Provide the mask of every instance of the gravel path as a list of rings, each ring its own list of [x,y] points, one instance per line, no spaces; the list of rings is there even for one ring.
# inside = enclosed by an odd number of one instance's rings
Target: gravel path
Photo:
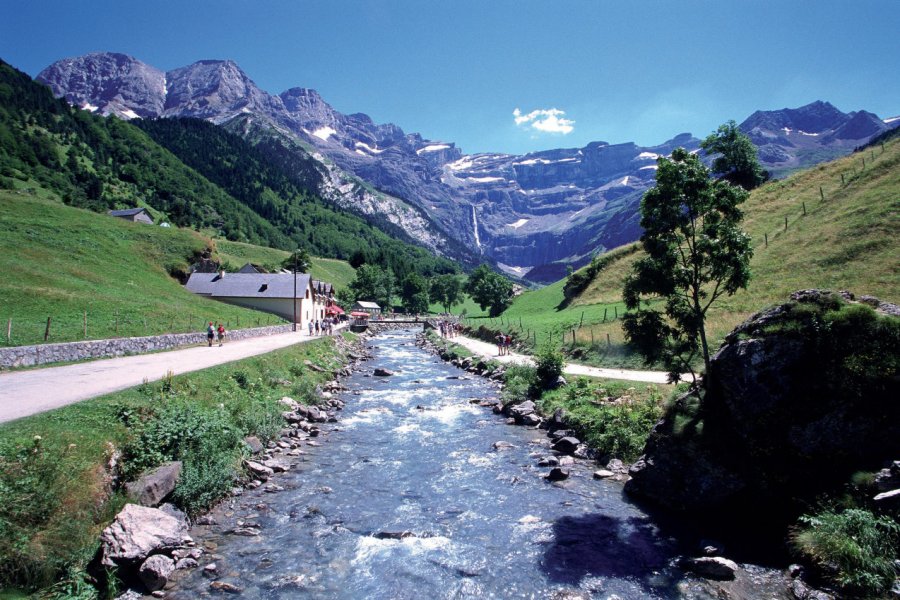
[[[667,373],[658,371],[641,371],[593,367],[572,363],[566,363],[564,370],[564,374],[606,378],[651,383],[668,383]],[[498,357],[496,345],[463,336],[458,336],[449,341],[465,347],[476,354],[485,356],[503,362],[515,362],[529,364],[535,364],[530,356],[514,353]],[[683,376],[683,379],[689,379],[689,376]]]
[[[225,343],[221,348],[215,344],[210,348],[206,344],[160,353],[129,356],[34,370],[0,373],[0,423],[13,420],[138,385],[146,381],[154,381],[164,378],[171,371],[174,375],[195,371],[265,353],[292,345],[318,339],[299,332],[252,338]]]

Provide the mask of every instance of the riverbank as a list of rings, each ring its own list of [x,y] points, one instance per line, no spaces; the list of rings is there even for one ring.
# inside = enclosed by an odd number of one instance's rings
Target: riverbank
[[[506,418],[490,414],[499,394],[499,385],[472,376],[419,349],[408,334],[390,333],[373,337],[373,357],[364,370],[340,381],[344,389],[334,396],[347,404],[336,423],[324,423],[316,440],[321,445],[304,448],[298,464],[261,487],[228,499],[189,533],[205,552],[196,571],[184,572],[165,597],[180,600],[228,589],[248,598],[295,597],[343,598],[441,597],[680,598],[785,598],[783,573],[742,564],[731,582],[712,581],[689,573],[675,563],[685,550],[678,541],[622,496],[620,483],[592,478],[592,462],[554,451],[543,429],[508,426]],[[568,480],[552,482],[542,461],[552,458],[571,460]]]
[[[302,405],[315,405],[323,402],[322,386],[362,355],[357,337],[347,334],[291,347],[224,365],[149,383],[0,426],[0,541],[0,582],[4,586],[17,586],[32,590],[51,586],[64,598],[72,589],[85,587],[86,567],[97,547],[99,534],[127,500],[122,484],[137,477],[142,470],[170,460],[182,461],[184,467],[173,497],[178,506],[196,515],[232,491],[235,480],[245,477],[241,459],[250,454],[243,440],[253,435],[264,445],[277,444],[285,422],[281,398],[289,396]]]

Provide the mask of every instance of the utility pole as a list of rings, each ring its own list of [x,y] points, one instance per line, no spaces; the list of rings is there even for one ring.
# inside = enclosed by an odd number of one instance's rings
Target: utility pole
[[[295,249],[294,253],[293,270],[293,291],[292,306],[293,312],[292,327],[292,331],[296,333],[297,327],[297,309],[296,305],[297,299],[297,282],[296,278],[297,270],[297,252]]]

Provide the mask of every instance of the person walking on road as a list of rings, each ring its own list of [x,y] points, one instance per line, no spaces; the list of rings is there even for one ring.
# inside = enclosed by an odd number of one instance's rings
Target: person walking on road
[[[312,337],[313,335],[313,333],[314,325],[312,320],[311,319],[308,323],[308,328],[309,336]]]
[[[223,344],[224,339],[226,334],[226,331],[224,327],[220,322],[218,325],[217,332],[218,340],[220,348]]]
[[[215,336],[215,329],[213,325],[213,322],[209,322],[207,329],[207,336],[208,346],[211,347]]]

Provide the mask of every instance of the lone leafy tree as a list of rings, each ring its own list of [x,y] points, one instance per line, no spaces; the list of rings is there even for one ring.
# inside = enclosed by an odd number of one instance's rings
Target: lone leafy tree
[[[747,190],[751,190],[763,183],[768,177],[768,173],[759,165],[757,149],[748,136],[741,131],[735,121],[731,120],[721,126],[701,142],[700,146],[707,154],[716,155],[712,164],[712,172],[724,179]]]
[[[680,148],[672,152],[671,159],[659,158],[655,186],[644,195],[641,205],[642,246],[647,255],[636,263],[624,286],[624,299],[629,312],[624,316],[623,326],[626,337],[648,361],[662,360],[668,369],[671,380],[676,381],[679,373],[690,372],[696,381],[692,363],[700,352],[708,373],[710,355],[705,326],[705,316],[711,305],[723,295],[729,295],[746,286],[750,278],[749,261],[752,255],[750,239],[738,226],[743,216],[739,206],[749,195],[747,191],[726,181],[711,179],[709,171],[696,156]]]
[[[462,300],[462,283],[459,277],[454,274],[445,274],[433,277],[431,281],[430,290],[430,297],[431,301],[439,304],[444,308],[445,312],[449,313],[454,305],[459,304]]]
[[[465,290],[479,306],[482,310],[489,309],[489,316],[495,317],[502,313],[511,303],[513,296],[513,286],[510,280],[490,269],[486,264],[482,264],[471,273],[466,285]]]

